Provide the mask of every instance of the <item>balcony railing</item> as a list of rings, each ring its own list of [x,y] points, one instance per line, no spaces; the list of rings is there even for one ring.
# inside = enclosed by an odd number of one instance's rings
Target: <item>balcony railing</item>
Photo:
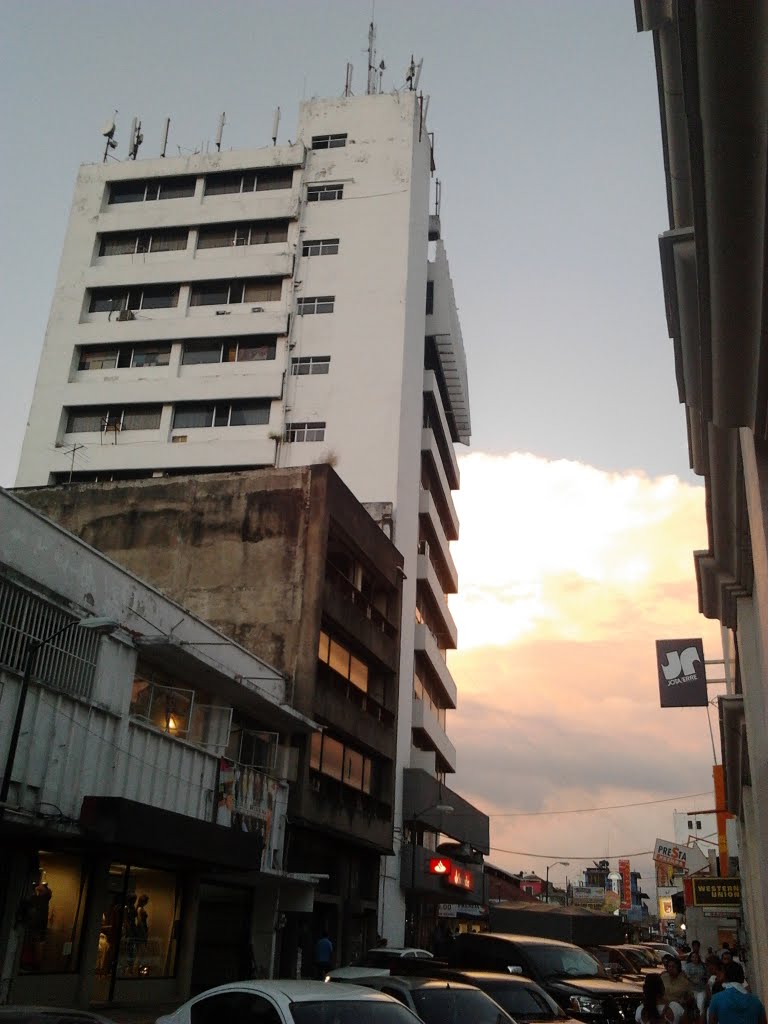
[[[318,662],[317,681],[333,692],[338,694],[389,729],[394,726],[395,717],[394,713],[341,675],[328,668],[324,663]]]
[[[346,600],[360,608],[365,617],[369,619],[376,629],[390,637],[396,637],[397,629],[355,586],[347,577],[334,566],[329,563],[326,566],[326,581],[342,594]]]
[[[310,773],[312,791],[331,806],[335,805],[347,811],[350,815],[357,814],[388,823],[393,815],[391,805],[373,796],[345,785],[339,781],[313,769]]]

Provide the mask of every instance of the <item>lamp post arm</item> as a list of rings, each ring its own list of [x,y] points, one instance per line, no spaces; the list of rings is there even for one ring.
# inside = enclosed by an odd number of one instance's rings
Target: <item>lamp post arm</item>
[[[27,695],[37,652],[44,646],[68,630],[79,624],[78,620],[73,620],[42,640],[29,642],[26,649],[23,674],[14,723],[10,739],[3,777],[0,787],[0,812],[7,801],[11,779],[21,728]]]

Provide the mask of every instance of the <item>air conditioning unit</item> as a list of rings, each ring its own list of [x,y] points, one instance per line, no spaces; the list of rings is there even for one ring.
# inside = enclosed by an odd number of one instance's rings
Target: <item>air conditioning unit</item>
[[[119,310],[117,321],[131,321],[135,319],[134,313],[129,309]]]

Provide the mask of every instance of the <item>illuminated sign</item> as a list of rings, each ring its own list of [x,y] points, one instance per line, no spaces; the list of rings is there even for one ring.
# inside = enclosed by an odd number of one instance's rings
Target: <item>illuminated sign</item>
[[[446,876],[449,875],[453,867],[452,862],[446,858],[432,858],[429,862],[429,872],[430,874]]]
[[[708,878],[691,878],[693,905],[697,907],[738,907],[741,902],[741,880],[737,877],[732,878],[724,877],[712,877]]]
[[[447,879],[447,883],[454,887],[469,890],[473,890],[473,878],[471,872],[454,865]]]
[[[692,852],[690,848],[678,845],[672,842],[657,838],[653,855],[653,860],[658,864],[664,864],[683,869],[687,868],[688,855]]]
[[[618,861],[619,873],[621,876],[621,896],[620,905],[621,909],[628,910],[632,905],[631,882],[630,863],[630,859],[621,859]]]

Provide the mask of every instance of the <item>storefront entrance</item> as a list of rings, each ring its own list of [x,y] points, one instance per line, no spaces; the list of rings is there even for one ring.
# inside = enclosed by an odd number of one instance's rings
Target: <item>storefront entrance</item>
[[[253,977],[254,965],[250,931],[253,897],[253,889],[207,883],[201,883],[196,934],[192,972],[191,995],[217,985]]]

